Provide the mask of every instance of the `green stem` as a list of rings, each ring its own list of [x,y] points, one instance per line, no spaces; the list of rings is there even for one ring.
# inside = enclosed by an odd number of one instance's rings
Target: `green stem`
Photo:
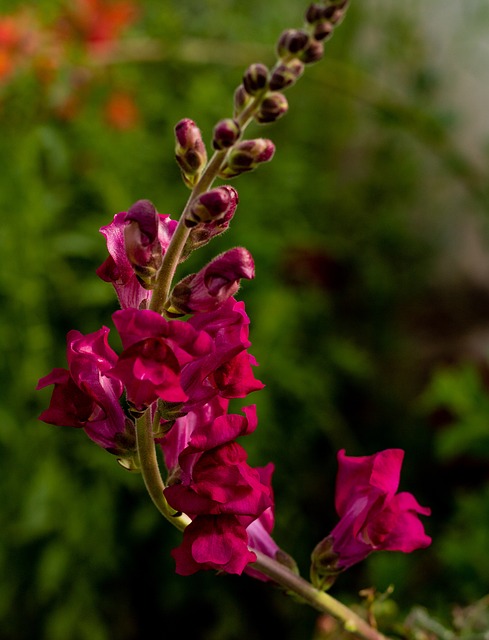
[[[161,514],[172,524],[182,532],[190,522],[190,518],[184,514],[178,515],[169,505],[163,493],[165,486],[161,477],[157,459],[153,435],[153,430],[149,408],[137,421],[136,426],[136,434],[138,451],[141,471],[146,488],[153,502]]]
[[[257,559],[251,566],[272,579],[280,585],[295,593],[308,604],[317,610],[332,616],[341,622],[345,630],[365,640],[388,640],[384,635],[370,625],[362,618],[348,607],[326,593],[315,588],[308,582],[283,565],[264,554],[253,549]]]

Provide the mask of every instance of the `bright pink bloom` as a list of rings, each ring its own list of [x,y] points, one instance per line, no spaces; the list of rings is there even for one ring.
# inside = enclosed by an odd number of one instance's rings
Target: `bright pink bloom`
[[[249,340],[249,321],[243,302],[237,302],[234,298],[230,298],[214,312],[197,313],[188,320],[188,324],[196,329],[205,331],[212,339],[214,347],[212,352],[188,365],[182,373],[182,383],[193,403],[207,402],[216,395],[228,398],[246,397],[249,393],[263,388],[263,384],[253,376],[252,366],[257,364],[255,359],[246,351],[251,344]],[[189,404],[188,409],[192,408]]]
[[[181,384],[181,370],[183,365],[209,352],[212,347],[212,342],[207,334],[197,331],[187,323],[176,320],[168,321],[154,311],[133,309],[129,308],[115,312],[112,317],[115,325],[119,332],[124,349],[117,362],[108,375],[121,381],[125,386],[128,401],[138,410],[142,410],[159,398],[168,402],[184,402],[188,397]]]
[[[181,475],[181,472],[178,459],[181,453],[187,446],[194,431],[198,429],[205,431],[211,429],[213,422],[217,417],[226,415],[229,401],[218,396],[216,396],[207,403],[196,405],[195,408],[176,420],[174,424],[165,435],[157,440],[161,447],[163,452],[165,465],[169,474],[168,485],[173,483],[173,476],[179,479]]]
[[[145,308],[150,300],[152,293],[141,285],[136,275],[133,267],[127,255],[125,243],[125,229],[128,223],[126,211],[115,215],[112,223],[101,228],[100,232],[106,237],[107,247],[109,253],[108,257],[96,272],[101,279],[113,285],[122,308]],[[167,215],[158,214],[158,239],[161,246],[161,254],[165,253],[178,222],[173,220]]]
[[[176,562],[176,572],[181,575],[189,575],[201,570],[208,570],[212,569],[240,575],[248,564],[256,560],[256,555],[248,549],[248,536],[245,529],[236,516],[232,515],[210,515],[198,517],[185,528],[181,545],[171,552]]]
[[[252,406],[243,408],[244,415],[222,414],[223,407],[214,401],[203,423],[189,420],[189,415],[177,421],[168,435],[161,441],[167,463],[171,461],[171,484],[165,490],[165,496],[172,507],[192,517],[192,524],[185,530],[182,545],[173,552],[177,565],[177,572],[186,575],[201,569],[214,569],[241,574],[247,564],[255,560],[255,556],[249,549],[250,537],[247,530],[254,521],[261,518],[262,522],[253,529],[253,540],[271,550],[269,533],[273,524],[273,497],[270,480],[273,466],[262,469],[254,469],[248,465],[246,451],[234,441],[237,437],[250,434],[256,427],[256,408]],[[183,424],[190,428],[183,439],[178,436],[178,429]],[[176,442],[182,446],[177,463],[174,458]]]
[[[339,451],[338,458],[339,468],[337,478],[335,504],[340,520],[328,537],[318,544],[313,554],[313,566],[322,575],[337,573],[366,558],[372,551],[379,550],[401,551],[407,553],[426,547],[431,543],[431,538],[426,534],[418,515],[430,515],[431,509],[420,506],[412,494],[405,492],[397,493],[404,452],[399,449],[389,449],[370,456],[354,457],[346,456],[344,450]]]
[[[108,371],[113,367],[117,360],[117,355],[110,347],[107,341],[109,330],[106,326],[86,337],[77,331],[70,331],[67,336],[67,357],[69,370],[57,368],[38,382],[37,389],[41,389],[54,383],[54,388],[49,408],[40,415],[41,420],[50,424],[83,428],[89,437],[102,447],[117,455],[133,451],[135,447],[134,425],[124,414],[119,402],[123,389],[119,381],[107,376]]]
[[[179,482],[165,488],[165,495],[173,508],[184,512],[191,516],[212,514],[229,513],[251,517],[250,522],[273,504],[270,487],[262,483],[259,472],[248,465],[246,451],[234,441],[237,437],[251,433],[256,427],[256,408],[252,406],[243,408],[244,416],[234,414],[218,416],[211,425],[197,426],[191,434],[188,444],[179,455],[180,475]]]

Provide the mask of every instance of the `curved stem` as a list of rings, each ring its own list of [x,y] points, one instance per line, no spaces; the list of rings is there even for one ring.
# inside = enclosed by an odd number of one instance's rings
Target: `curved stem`
[[[153,502],[161,514],[172,524],[182,532],[189,523],[191,519],[184,514],[178,515],[169,505],[163,493],[165,486],[161,477],[156,454],[150,411],[148,410],[136,421],[136,434],[138,451],[141,471],[146,488]]]
[[[308,582],[265,554],[253,549],[258,559],[250,566],[271,578],[277,583],[298,595],[308,604],[317,610],[331,615],[341,622],[345,630],[367,640],[388,640],[384,635],[371,626],[362,618],[348,607],[326,593],[315,588]]]

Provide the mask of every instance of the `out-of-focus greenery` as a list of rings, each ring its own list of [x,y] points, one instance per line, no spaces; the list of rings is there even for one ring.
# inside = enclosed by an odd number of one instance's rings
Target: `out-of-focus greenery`
[[[247,400],[258,405],[259,427],[246,444],[253,466],[275,461],[276,539],[307,575],[310,550],[335,524],[334,487],[337,449],[346,448],[348,455],[366,455],[395,446],[406,450],[401,486],[434,512],[425,522],[434,545],[412,554],[379,553],[341,576],[331,593],[347,602],[359,602],[358,590],[373,586],[384,592],[391,584],[400,619],[416,605],[451,629],[453,606],[468,607],[488,592],[489,471],[489,382],[487,366],[489,303],[487,216],[487,158],[482,140],[476,159],[459,141],[465,115],[449,104],[451,56],[436,49],[437,16],[427,26],[422,2],[393,3],[389,0],[353,0],[346,19],[327,46],[324,60],[308,68],[298,84],[287,92],[291,111],[276,124],[250,128],[250,134],[270,137],[278,148],[272,162],[232,182],[241,195],[238,212],[228,233],[194,254],[181,272],[197,269],[218,252],[236,245],[247,246],[256,260],[256,280],[244,283],[240,292],[251,318],[252,351],[260,363],[257,374],[267,387]],[[49,402],[49,390],[35,392],[37,379],[65,363],[65,333],[73,327],[86,333],[111,324],[110,314],[118,307],[111,287],[93,273],[107,254],[99,228],[140,198],[152,199],[159,211],[177,216],[188,196],[173,158],[173,126],[184,116],[196,120],[208,142],[216,120],[231,115],[233,92],[249,62],[274,62],[274,42],[285,27],[300,26],[306,5],[279,0],[211,0],[139,0],[140,17],[111,63],[94,70],[91,90],[74,117],[61,119],[29,73],[0,88],[1,346],[0,640],[132,640],[183,633],[198,640],[312,639],[318,614],[249,577],[214,576],[211,571],[185,578],[176,576],[170,554],[180,535],[159,517],[146,495],[140,477],[126,472],[78,430],[47,426],[36,419]],[[105,100],[117,89],[131,95],[140,114],[131,128],[115,128],[104,115]],[[466,18],[479,28],[489,25],[482,2],[473,2]],[[36,8],[47,22],[60,10],[61,1],[36,2]],[[475,254],[480,258],[471,271],[459,267]],[[5,14],[24,5],[10,0],[1,6]],[[466,236],[478,239],[477,249],[467,249]]]

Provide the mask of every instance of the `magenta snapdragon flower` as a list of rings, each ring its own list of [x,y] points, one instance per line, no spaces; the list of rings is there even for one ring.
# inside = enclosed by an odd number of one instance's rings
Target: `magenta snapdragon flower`
[[[264,536],[273,525],[273,496],[270,482],[273,465],[265,470],[252,468],[247,462],[247,452],[235,441],[238,437],[248,435],[255,430],[257,423],[255,406],[245,407],[242,415],[223,413],[224,407],[221,401],[214,399],[205,412],[201,409],[197,417],[191,413],[178,420],[167,436],[160,440],[167,465],[170,470],[171,483],[165,490],[165,496],[172,507],[178,511],[183,511],[192,518],[192,523],[185,529],[182,544],[173,552],[177,573],[187,575],[202,569],[222,570],[231,573],[241,573],[248,564],[257,558],[249,547],[253,540],[246,530],[253,522],[263,517],[264,521],[254,532],[254,539],[258,540],[262,529]],[[179,444],[182,448],[175,459],[176,448]],[[186,434],[184,439],[178,437],[182,432]]]
[[[67,336],[67,358],[69,369],[56,368],[49,374],[38,381],[37,390],[54,384],[54,387],[49,408],[42,412],[39,418],[43,421],[53,425],[83,428],[89,437],[100,446],[117,455],[127,455],[135,452],[134,424],[123,412],[119,400],[124,389],[121,382],[107,375],[117,361],[117,355],[108,344],[109,328],[103,327],[97,331],[86,336],[75,330],[69,332]]]
[[[251,345],[249,338],[249,318],[246,313],[244,303],[229,297],[217,310],[204,313],[196,313],[188,320],[188,324],[199,330],[203,330],[211,337],[214,347],[213,351],[188,365],[182,375],[183,384],[194,403],[208,402],[213,396],[218,395],[227,398],[243,398],[252,392],[264,388],[263,383],[255,378],[252,368],[258,364],[255,359],[247,350]]]
[[[184,402],[188,397],[181,384],[181,368],[194,359],[207,353],[212,349],[212,342],[209,336],[204,332],[196,330],[188,323],[176,320],[168,321],[152,310],[128,308],[115,312],[112,317],[115,325],[121,337],[123,350],[115,366],[110,370],[109,375],[119,380],[124,384],[128,401],[139,411],[145,409],[159,398],[167,402]]]
[[[115,215],[113,221],[99,230],[105,236],[109,255],[96,272],[101,279],[112,284],[114,288],[122,308],[146,308],[152,295],[152,291],[144,287],[136,274],[133,264],[129,258],[126,248],[126,240],[125,236],[126,228],[138,218],[134,213],[139,214],[136,205],[141,203],[136,203],[126,212],[122,212]],[[155,210],[157,226],[157,240],[161,247],[161,255],[164,255],[177,225],[177,221],[172,220],[169,215],[157,214]],[[135,247],[131,247],[130,254],[133,261],[145,249],[154,254],[154,238],[146,238],[146,242],[142,244],[139,254]],[[147,221],[142,230],[142,238],[148,235]]]
[[[317,545],[312,555],[312,575],[317,584],[329,586],[338,573],[366,558],[372,552],[378,550],[400,551],[408,553],[431,544],[431,539],[425,532],[419,516],[430,516],[431,510],[420,505],[412,494],[405,492],[397,493],[404,452],[399,449],[389,449],[369,456],[354,457],[346,456],[344,450],[339,451],[335,501],[336,510],[340,519],[329,535]]]

